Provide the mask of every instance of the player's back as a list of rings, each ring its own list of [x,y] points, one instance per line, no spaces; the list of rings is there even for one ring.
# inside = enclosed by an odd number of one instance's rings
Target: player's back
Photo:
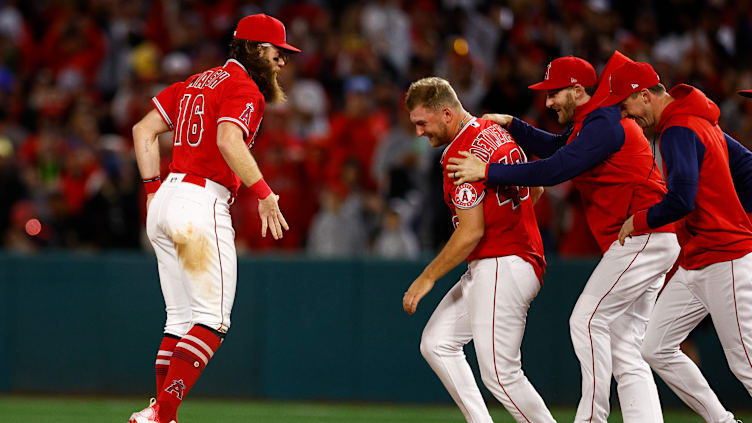
[[[173,139],[173,158],[170,167],[171,172],[186,173],[210,179],[226,187],[236,194],[241,182],[226,163],[217,145],[217,127],[222,122],[230,122],[240,127],[250,147],[261,120],[264,106],[264,100],[256,85],[239,63],[231,58],[225,65],[213,68],[192,76],[185,81],[173,84],[153,98],[153,102],[174,132]]]
[[[444,170],[444,200],[452,211],[454,225],[457,226],[456,208],[469,209],[483,202],[485,225],[484,235],[476,247],[467,258],[468,261],[483,258],[516,255],[531,263],[540,278],[545,268],[543,247],[533,208],[529,187],[486,187],[483,182],[467,183],[455,186],[446,169],[449,158],[460,157],[459,151],[469,151],[486,162],[514,164],[527,161],[525,154],[506,129],[490,121],[476,118],[472,118],[459,133],[453,142],[446,147],[442,159],[442,166]]]

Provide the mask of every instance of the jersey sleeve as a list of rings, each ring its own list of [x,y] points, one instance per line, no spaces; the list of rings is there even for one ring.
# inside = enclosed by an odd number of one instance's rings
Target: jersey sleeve
[[[474,182],[466,182],[460,185],[454,185],[454,179],[449,178],[447,173],[445,170],[444,178],[444,182],[447,192],[451,199],[452,204],[459,209],[470,209],[478,205],[484,199],[486,186],[482,181]],[[462,157],[455,154],[450,157]],[[445,163],[448,163],[449,155],[446,159]]]
[[[585,119],[579,135],[571,142],[559,148],[551,155],[544,159],[528,163],[514,164],[504,164],[492,163],[487,169],[487,180],[490,185],[549,186],[553,186],[573,178],[594,167],[621,148],[625,141],[625,133],[620,121],[620,113],[617,109],[603,108],[597,110]]]
[[[179,102],[178,97],[183,90],[186,83],[184,82],[177,82],[164,89],[151,100],[154,106],[160,114],[162,118],[172,131],[174,129],[174,124],[177,120],[178,106]]]
[[[661,134],[660,145],[661,155],[665,164],[666,180],[668,191],[660,202],[650,207],[646,212],[640,211],[640,217],[635,216],[635,229],[642,232],[650,228],[656,228],[680,219],[690,213],[694,207],[701,167],[705,152],[705,148],[702,142],[695,132],[686,127],[674,126],[667,129]]]
[[[264,98],[258,91],[253,89],[249,86],[229,86],[224,90],[232,90],[231,94],[225,98],[220,106],[217,118],[217,124],[224,122],[230,122],[240,127],[243,132],[246,139],[254,139],[261,122],[265,105]]]
[[[748,213],[752,211],[752,152],[729,135],[724,133],[727,145],[729,157],[729,165],[737,194],[744,208]]]

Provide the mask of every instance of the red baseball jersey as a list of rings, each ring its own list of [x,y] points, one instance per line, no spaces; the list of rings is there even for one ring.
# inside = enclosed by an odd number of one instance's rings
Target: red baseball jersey
[[[244,134],[247,145],[251,148],[261,122],[265,105],[265,101],[257,86],[241,64],[234,59],[230,59],[221,67],[213,68],[192,76],[185,81],[172,84],[151,100],[164,120],[174,132],[173,139],[173,158],[169,168],[171,172],[191,174],[209,179],[224,186],[236,195],[241,183],[240,179],[228,166],[217,145],[217,128],[220,122],[230,122],[240,127]]]
[[[465,183],[456,187],[446,168],[449,158],[457,157],[462,158],[459,151],[469,151],[487,162],[510,163],[521,163],[527,161],[525,154],[506,129],[488,120],[473,118],[461,130],[452,142],[445,148],[441,161],[444,172],[444,200],[452,212],[454,227],[458,224],[456,209],[469,209],[482,203],[485,222],[485,230],[484,235],[476,247],[467,258],[467,261],[485,258],[517,255],[531,264],[540,279],[545,271],[545,261],[542,243],[528,187],[495,187],[487,188],[483,182]]]

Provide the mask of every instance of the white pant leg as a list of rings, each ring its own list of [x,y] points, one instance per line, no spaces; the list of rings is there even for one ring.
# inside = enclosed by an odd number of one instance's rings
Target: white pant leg
[[[174,187],[165,186],[158,190],[149,207],[146,224],[147,234],[154,249],[158,263],[158,270],[161,288],[165,304],[166,318],[164,332],[180,337],[184,336],[191,327],[192,317],[190,301],[190,297],[183,283],[185,276],[178,260],[175,246],[171,238],[163,229],[159,222],[164,222],[170,199],[174,192]]]
[[[469,306],[474,343],[482,378],[485,385],[518,422],[550,423],[555,421],[541,397],[526,377],[521,368],[521,355],[520,348],[525,329],[527,313],[531,302],[540,291],[540,283],[531,265],[516,255],[472,261],[469,266],[470,279],[464,281],[464,290]]]
[[[228,204],[215,198],[212,207],[212,218],[210,222],[208,235],[212,258],[206,272],[202,275],[193,275],[189,280],[194,287],[193,306],[193,323],[200,323],[224,333],[229,329],[232,306],[234,302],[237,280],[237,258],[234,240],[235,233],[232,224]]]
[[[472,339],[472,334],[468,309],[467,301],[464,295],[462,285],[464,281],[471,277],[467,271],[459,281],[447,293],[434,311],[423,332],[420,347],[421,353],[431,367],[438,376],[454,400],[469,423],[483,423],[492,422],[491,418],[464,353],[463,347]]]
[[[189,183],[176,182],[169,178],[156,195],[150,207],[158,206],[158,210],[149,226],[158,244],[154,248],[162,250],[164,254],[157,254],[161,269],[166,269],[159,274],[174,275],[180,279],[169,278],[162,282],[165,301],[168,306],[168,317],[166,326],[184,325],[184,313],[169,313],[170,305],[182,290],[180,306],[187,296],[190,307],[190,325],[201,324],[225,333],[230,325],[230,314],[234,299],[236,284],[237,262],[234,243],[234,233],[226,199],[219,198],[212,190]]]
[[[612,371],[611,324],[660,279],[664,277],[679,254],[679,247],[675,235],[668,233],[653,233],[627,238],[623,247],[616,240],[607,251],[589,279],[577,302],[570,318],[570,331],[575,352],[580,362],[582,375],[582,397],[578,406],[575,422],[606,423],[610,408],[609,397]],[[650,404],[659,404],[658,398],[653,398]]]
[[[641,423],[646,422],[663,423],[663,417],[657,389],[651,369],[642,357],[640,352],[648,322],[652,312],[658,292],[662,286],[664,278],[660,276],[623,314],[615,319],[610,326],[613,374],[616,381],[622,417],[625,423]]]
[[[752,253],[741,258],[726,262],[717,263],[696,271],[688,271],[689,277],[689,289],[705,303],[712,317],[714,326],[718,335],[730,368],[752,397]]]
[[[735,421],[732,414],[724,408],[695,363],[681,351],[680,345],[694,328],[707,316],[708,312],[705,306],[687,287],[687,270],[679,268],[674,276],[668,283],[658,299],[651,317],[642,347],[642,355],[654,370],[674,392],[684,402],[708,423],[731,423]]]

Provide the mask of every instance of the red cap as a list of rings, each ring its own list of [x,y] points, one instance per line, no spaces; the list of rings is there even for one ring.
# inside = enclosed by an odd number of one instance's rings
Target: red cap
[[[531,85],[527,88],[534,90],[548,90],[559,89],[579,84],[583,86],[595,86],[597,82],[596,72],[591,64],[584,60],[573,56],[568,56],[555,59],[549,63],[544,77],[544,81]]]
[[[609,79],[609,95],[602,105],[607,106],[613,105],[619,103],[624,100],[632,94],[659,84],[660,80],[657,74],[650,64],[642,62],[627,62],[613,72]]]
[[[737,93],[739,93],[739,95],[750,98],[752,98],[752,90],[741,90]]]
[[[276,18],[263,14],[256,14],[244,17],[239,21],[234,34],[234,39],[243,39],[253,41],[269,43],[279,48],[292,52],[300,52],[301,50],[286,43],[286,33],[284,24]]]

